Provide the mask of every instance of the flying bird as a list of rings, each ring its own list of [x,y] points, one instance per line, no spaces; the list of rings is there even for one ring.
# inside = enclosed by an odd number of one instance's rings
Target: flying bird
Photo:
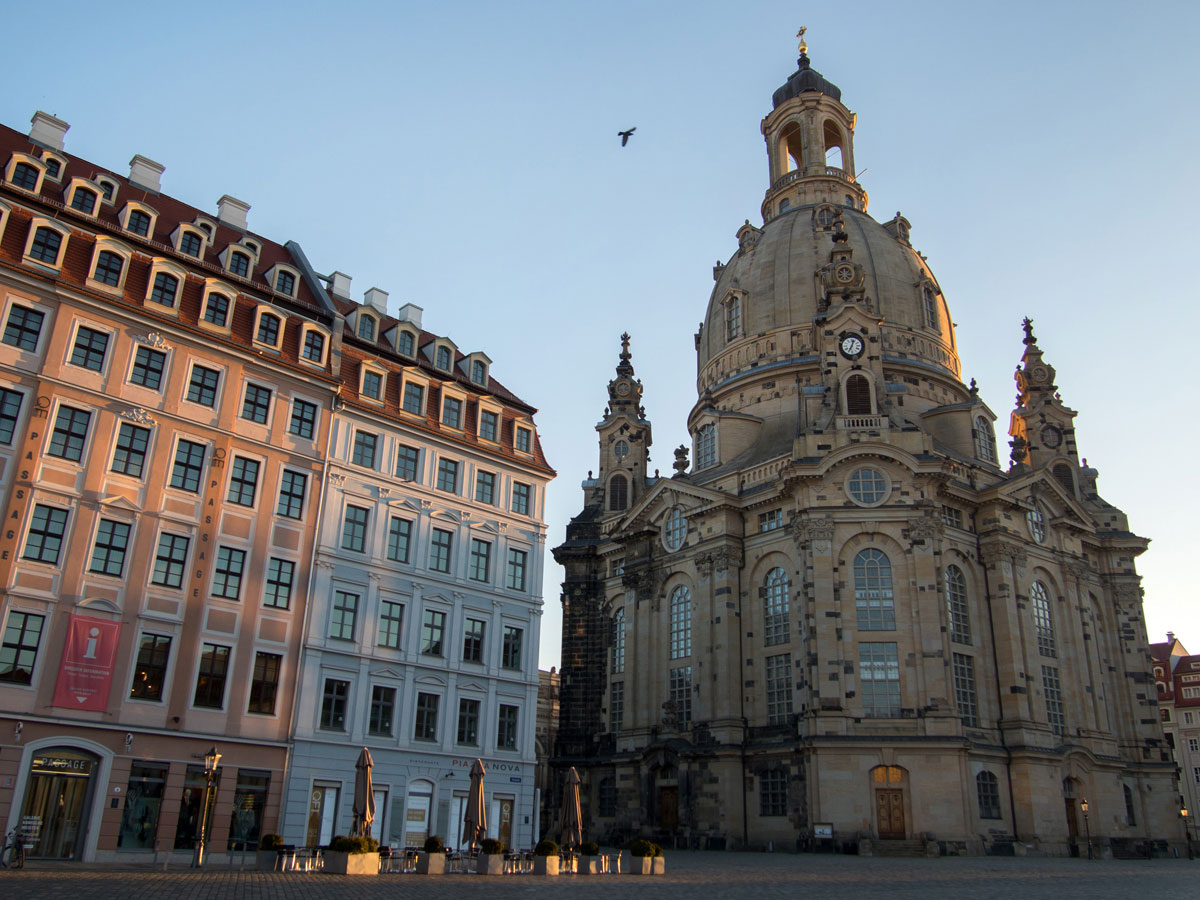
[[[630,137],[636,130],[636,126],[624,131],[617,132],[621,139],[621,146],[625,147]]]

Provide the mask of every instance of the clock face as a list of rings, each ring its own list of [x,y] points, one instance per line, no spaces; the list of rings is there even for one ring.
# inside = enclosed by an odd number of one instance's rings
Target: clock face
[[[1048,448],[1052,449],[1056,448],[1060,445],[1062,438],[1062,433],[1056,426],[1048,425],[1041,431],[1041,438],[1044,445]]]
[[[842,336],[839,345],[841,353],[846,357],[851,359],[856,358],[863,352],[864,346],[861,337],[851,334]]]
[[[622,382],[618,384],[616,389],[618,394],[623,395],[627,395],[630,390],[630,385],[626,382]]]
[[[622,460],[628,456],[630,449],[629,444],[623,440],[619,440],[614,447],[614,452],[618,460]]]
[[[840,283],[848,283],[852,281],[854,277],[854,270],[852,266],[848,265],[839,265],[835,272],[835,276]]]

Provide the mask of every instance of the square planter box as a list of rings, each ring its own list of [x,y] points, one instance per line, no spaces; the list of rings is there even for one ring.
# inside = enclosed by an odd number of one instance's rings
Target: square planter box
[[[552,856],[535,856],[533,862],[534,870],[534,874],[539,875],[543,875],[558,876],[560,871],[560,858],[556,855]]]
[[[445,853],[427,853],[423,851],[419,853],[417,864],[417,874],[442,875],[445,873],[445,866],[446,858]]]
[[[665,857],[630,857],[629,874],[640,875],[660,875],[665,874]]]
[[[594,875],[601,874],[599,857],[584,856],[579,859],[578,870],[578,874],[587,874]]]
[[[349,875],[378,875],[379,869],[379,856],[378,852],[372,853],[351,854],[326,850],[323,855],[324,863],[323,869],[326,873]]]
[[[273,871],[277,867],[279,859],[279,851],[275,850],[256,850],[256,866],[259,871]]]
[[[480,853],[477,858],[476,869],[476,873],[482,875],[503,875],[504,858],[503,854],[488,854]]]
[[[654,857],[653,862],[652,873],[655,875],[665,875],[665,857]]]

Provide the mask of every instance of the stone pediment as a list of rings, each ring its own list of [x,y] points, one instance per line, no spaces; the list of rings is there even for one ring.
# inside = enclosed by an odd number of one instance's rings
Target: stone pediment
[[[475,691],[481,693],[486,694],[488,689],[486,684],[475,680],[461,681],[458,682],[458,690]]]
[[[1059,483],[1049,470],[1037,469],[1024,472],[981,493],[980,500],[1001,500],[1016,508],[1027,509],[1035,499],[1039,502],[1054,525],[1070,528],[1088,533],[1094,533],[1096,529],[1091,516],[1083,505]]]
[[[445,677],[438,675],[428,673],[417,676],[414,680],[417,685],[423,685],[439,687],[445,688],[448,683]]]
[[[130,512],[139,512],[141,508],[125,497],[118,495],[113,495],[101,499],[98,503],[110,509],[117,509]]]
[[[618,531],[634,530],[648,527],[659,520],[673,506],[680,506],[688,516],[696,510],[709,507],[729,500],[726,494],[693,484],[683,479],[660,479],[625,516],[618,525]]]
[[[78,602],[77,607],[85,609],[95,612],[105,612],[117,614],[121,613],[121,607],[107,598],[99,597],[86,597]]]
[[[405,676],[403,671],[392,666],[385,665],[370,669],[369,673],[371,677],[391,678],[397,680],[404,680]]]

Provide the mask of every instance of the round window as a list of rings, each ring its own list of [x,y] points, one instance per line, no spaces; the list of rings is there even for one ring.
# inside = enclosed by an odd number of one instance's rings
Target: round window
[[[687,520],[682,511],[679,507],[673,507],[667,515],[663,528],[663,541],[666,548],[670,551],[678,550],[683,545],[687,528]]]
[[[1046,528],[1044,518],[1039,506],[1035,503],[1033,508],[1027,512],[1026,517],[1028,529],[1031,537],[1038,543],[1044,543],[1046,536]]]
[[[848,494],[853,501],[862,505],[876,505],[882,503],[887,497],[890,490],[890,484],[883,472],[871,467],[864,467],[856,470],[849,478],[846,488]]]

